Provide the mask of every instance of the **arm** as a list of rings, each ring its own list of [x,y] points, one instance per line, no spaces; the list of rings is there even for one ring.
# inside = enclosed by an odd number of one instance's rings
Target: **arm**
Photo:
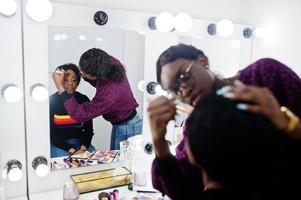
[[[105,114],[110,111],[110,108],[113,102],[113,100],[107,95],[101,95],[97,92],[94,98],[89,102],[85,102],[81,104],[76,101],[75,97],[71,96],[65,91],[65,92],[61,93],[60,96],[68,113],[72,118],[77,120],[81,122],[85,122],[92,119],[104,114]]]
[[[84,122],[83,126],[83,130],[81,131],[85,132],[82,134],[84,134],[83,141],[81,145],[81,146],[85,146],[80,148],[83,150],[87,150],[91,143],[92,138],[94,134],[93,131],[93,120],[89,120],[86,122]],[[85,102],[89,102],[90,101],[88,97],[84,96],[84,100]]]
[[[267,117],[280,129],[285,129],[288,122],[283,113],[280,112],[280,106],[286,106],[295,114],[300,118],[301,116],[301,80],[295,72],[285,65],[271,58],[265,58],[259,60],[248,66],[239,73],[239,79],[244,83],[248,85],[259,86],[261,87],[255,87],[235,86],[236,90],[234,91],[237,99],[251,101],[255,101],[258,107],[253,107],[254,112],[262,113]],[[290,131],[290,134],[297,138],[301,139],[301,126],[300,122],[293,131]],[[250,106],[248,109],[252,109]],[[264,87],[266,88],[259,88]]]
[[[245,85],[237,80],[233,87],[228,91],[222,95],[225,97],[240,101],[247,102],[242,104],[238,107],[239,109],[255,113],[261,114],[265,116],[272,121],[273,124],[279,129],[287,133],[293,137],[297,139],[301,139],[301,126],[300,121],[294,124],[293,123],[293,127],[289,127],[291,122],[290,121],[281,110],[281,107],[278,102],[274,95],[273,95],[269,89],[261,87],[249,86]]]
[[[178,146],[177,157],[170,155],[164,159],[156,158],[153,163],[152,168],[152,182],[154,187],[164,194],[166,194],[172,199],[190,199],[189,196],[195,193],[203,188],[201,174],[200,170],[190,164],[187,157],[185,150],[184,144],[186,139],[184,135],[184,138],[180,145]]]
[[[170,198],[175,199],[189,199],[188,196],[195,191],[200,189],[202,180],[200,177],[200,173],[194,167],[189,164],[186,154],[185,149],[185,138],[178,147],[177,158],[171,155],[167,142],[165,141],[166,127],[167,123],[174,118],[175,113],[175,109],[172,101],[164,97],[160,97],[150,102],[148,109],[148,114],[151,128],[152,136],[156,158],[153,163],[152,168],[152,182],[154,187],[164,194],[167,194]]]

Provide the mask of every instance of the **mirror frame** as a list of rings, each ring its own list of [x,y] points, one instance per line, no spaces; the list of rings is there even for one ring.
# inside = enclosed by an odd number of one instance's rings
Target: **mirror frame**
[[[149,30],[147,23],[149,18],[156,15],[151,13],[129,11],[98,8],[59,3],[52,3],[53,7],[53,15],[48,21],[40,23],[34,21],[26,14],[25,9],[26,1],[23,6],[24,62],[25,92],[26,104],[25,102],[26,120],[27,158],[27,163],[31,163],[34,158],[39,156],[43,156],[50,160],[49,112],[49,101],[39,102],[35,102],[30,95],[30,89],[33,84],[40,83],[48,87],[48,25],[77,27],[100,28],[93,20],[94,13],[100,10],[104,11],[109,15],[109,20],[105,27],[131,31],[142,31],[146,32],[145,41],[144,77],[146,82],[156,80],[155,75],[155,62],[161,52],[171,45],[177,43],[177,37],[180,35],[193,36],[210,37],[205,30],[207,30],[207,25],[213,22],[204,20],[194,19],[194,24],[192,30],[187,33],[182,34],[173,32],[165,34]],[[28,165],[28,190],[29,194],[39,193],[51,190],[62,189],[64,182],[70,178],[70,175],[101,170],[120,166],[123,163],[112,163],[110,164],[102,165],[51,172],[47,177],[42,178],[38,177],[32,167]],[[244,39],[242,35],[242,31],[247,25],[234,24],[234,33],[227,39],[237,39],[242,41],[241,62],[241,66],[249,64],[251,56],[251,40]],[[146,111],[148,103],[146,101],[147,94],[144,92],[143,115],[143,134],[146,140],[150,140],[150,131]],[[204,30],[200,29],[204,26]]]

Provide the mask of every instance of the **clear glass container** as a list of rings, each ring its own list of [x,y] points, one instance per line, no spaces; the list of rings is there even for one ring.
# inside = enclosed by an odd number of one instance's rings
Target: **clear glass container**
[[[64,184],[63,193],[63,200],[78,200],[79,198],[79,192],[77,187],[75,183],[71,180],[70,180]]]

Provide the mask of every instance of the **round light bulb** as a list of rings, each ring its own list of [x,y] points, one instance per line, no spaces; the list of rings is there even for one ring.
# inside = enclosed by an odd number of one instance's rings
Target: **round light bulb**
[[[222,20],[217,23],[217,27],[216,27],[218,35],[221,37],[227,37],[231,35],[234,29],[234,25],[233,24],[230,20],[226,19],[224,19]]]
[[[5,89],[2,89],[2,93],[5,100],[10,103],[14,103],[18,102],[21,98],[22,97],[22,93],[19,87],[15,85],[9,85],[3,88]]]
[[[156,16],[156,20],[155,21],[156,27],[159,31],[164,32],[169,32],[174,28],[175,22],[175,17],[170,13],[167,12],[163,12],[161,13]]]
[[[61,40],[67,40],[69,38],[67,34],[61,34]]]
[[[96,41],[101,42],[104,40],[100,37],[96,37]]]
[[[155,93],[162,96],[167,96],[168,95],[167,91],[163,90],[161,86],[159,85],[158,84],[155,88]]]
[[[1,13],[6,16],[11,16],[15,14],[17,10],[17,4],[15,0],[1,0],[0,3],[0,13]]]
[[[254,34],[253,32],[254,36],[259,37],[264,37],[265,33],[265,29],[262,27],[258,27],[254,30]]]
[[[20,169],[17,167],[13,167],[13,168],[9,170],[8,175],[8,179],[13,182],[15,182],[19,181],[22,177],[22,173],[21,169]]]
[[[83,35],[79,35],[78,38],[81,42],[82,41],[87,40],[87,36]]]
[[[47,99],[49,94],[48,95],[48,91],[47,88],[42,85],[36,85],[32,87],[32,89],[31,94],[34,100],[40,102],[41,102]]]
[[[49,0],[29,0],[26,5],[26,10],[29,16],[34,20],[38,22],[42,22],[47,20],[52,16],[52,12],[53,10],[52,5]]]
[[[182,14],[178,14],[175,18],[175,29],[180,32],[188,32],[192,27],[193,22],[191,16],[186,13],[180,13]]]
[[[49,167],[45,164],[41,164],[37,166],[36,170],[35,170],[37,175],[40,177],[44,177],[48,175],[49,171]]]
[[[142,80],[138,82],[138,89],[142,92],[144,92],[145,88],[145,82],[146,81]]]
[[[58,41],[61,40],[61,35],[59,34],[54,34],[53,39],[54,41]]]

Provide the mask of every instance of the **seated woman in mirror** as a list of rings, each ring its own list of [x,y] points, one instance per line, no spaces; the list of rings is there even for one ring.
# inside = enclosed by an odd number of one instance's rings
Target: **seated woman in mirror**
[[[93,126],[92,119],[87,121],[83,123],[76,120],[69,116],[64,106],[64,102],[60,97],[58,91],[50,96],[50,125],[51,147],[51,157],[56,157],[67,156],[71,154],[79,154],[83,153],[87,150],[91,152],[96,149],[91,145],[91,141],[94,134],[93,131]],[[90,102],[89,98],[81,93],[76,91],[80,81],[80,72],[78,68],[75,64],[66,64],[56,68],[57,73],[60,73],[60,71],[64,71],[64,75],[62,85],[64,89],[68,94],[76,99],[79,103]]]
[[[80,58],[79,67],[81,72],[81,76],[93,86],[96,87],[96,93],[91,102],[80,102],[66,91],[62,84],[63,82],[64,72],[60,73],[53,73],[53,77],[60,97],[61,98],[68,113],[71,117],[81,122],[87,121],[102,115],[104,119],[112,123],[113,126],[111,134],[111,150],[119,149],[120,142],[135,135],[141,134],[142,125],[142,121],[136,110],[138,104],[135,99],[126,75],[126,72],[123,65],[117,59],[100,49],[93,48],[86,51]]]

